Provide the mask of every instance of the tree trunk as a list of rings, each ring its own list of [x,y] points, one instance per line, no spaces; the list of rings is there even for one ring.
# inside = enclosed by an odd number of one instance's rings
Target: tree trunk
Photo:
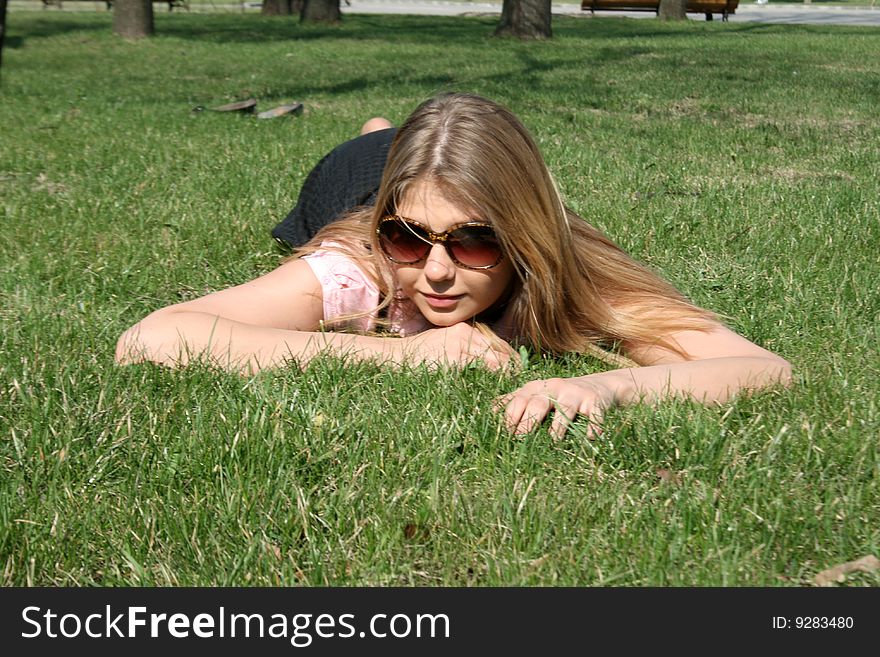
[[[5,27],[7,8],[7,0],[0,0],[0,66],[2,66],[2,52],[5,34]]]
[[[495,36],[512,36],[524,39],[540,39],[552,37],[551,22],[551,0],[503,0],[502,13],[500,21],[495,32]]]
[[[113,7],[113,33],[128,39],[137,39],[150,36],[154,33],[153,9],[151,0],[115,0]]]
[[[338,23],[341,18],[339,0],[303,0],[302,9],[300,15],[301,22],[308,23]]]
[[[686,20],[686,0],[660,0],[658,15],[658,18],[665,20]]]
[[[261,11],[261,15],[276,16],[300,14],[302,8],[303,0],[263,0]]]

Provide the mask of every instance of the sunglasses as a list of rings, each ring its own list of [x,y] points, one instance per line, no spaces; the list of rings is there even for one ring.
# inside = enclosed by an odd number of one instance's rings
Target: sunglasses
[[[381,250],[388,259],[396,264],[409,265],[415,264],[427,258],[434,244],[439,243],[443,244],[450,258],[456,265],[466,269],[479,270],[490,269],[499,264],[503,257],[503,252],[494,230],[490,225],[476,222],[462,224],[442,233],[434,233],[415,221],[395,216],[388,216],[381,220],[377,229],[378,239]]]

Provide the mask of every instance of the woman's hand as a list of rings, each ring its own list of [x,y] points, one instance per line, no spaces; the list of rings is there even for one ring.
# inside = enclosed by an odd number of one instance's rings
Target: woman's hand
[[[628,353],[641,367],[619,369],[568,379],[557,378],[533,381],[496,401],[499,411],[503,407],[505,421],[510,430],[517,434],[529,433],[555,409],[550,431],[555,436],[563,436],[571,423],[579,414],[585,416],[588,421],[587,436],[599,434],[604,413],[611,406],[639,403],[654,403],[674,397],[688,398],[701,403],[723,403],[740,393],[773,385],[789,385],[791,381],[791,365],[781,357],[761,348],[718,324],[710,331],[685,331],[673,334],[669,338],[691,357],[687,360],[680,354],[652,345],[630,345]]]
[[[424,362],[449,365],[465,365],[476,361],[491,369],[500,369],[508,366],[515,354],[511,346],[490,332],[466,323],[458,323],[448,327],[430,329],[400,340],[401,345],[398,356],[395,360],[412,363]]]
[[[588,420],[587,437],[594,437],[601,434],[601,425],[605,410],[618,402],[615,378],[611,372],[574,378],[556,378],[531,381],[515,391],[498,399],[495,406],[499,411],[503,409],[505,423],[510,431],[518,435],[529,433],[537,426],[555,409],[555,413],[550,428],[551,435],[562,438],[577,415],[584,415]]]

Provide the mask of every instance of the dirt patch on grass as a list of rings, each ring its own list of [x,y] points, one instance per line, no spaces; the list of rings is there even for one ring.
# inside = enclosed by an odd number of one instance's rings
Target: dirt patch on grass
[[[686,97],[686,98],[673,102],[669,107],[670,114],[675,117],[682,116],[692,116],[705,113],[701,111],[701,108],[697,99],[692,97]]]
[[[723,116],[720,120],[716,119],[716,123],[732,123],[750,129],[771,127],[781,129],[796,127],[802,127],[826,129],[839,129],[846,132],[873,127],[880,127],[880,122],[867,120],[842,117],[827,118],[823,117],[792,117],[778,118],[760,114],[742,113],[732,109],[721,112]]]
[[[820,180],[824,179],[835,180],[844,180],[850,182],[855,181],[855,177],[848,173],[837,170],[823,171],[817,171],[792,167],[773,167],[768,172],[770,177],[788,182],[797,182],[805,180]]]

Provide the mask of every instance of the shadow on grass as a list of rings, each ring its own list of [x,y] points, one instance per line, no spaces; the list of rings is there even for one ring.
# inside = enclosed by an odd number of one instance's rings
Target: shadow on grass
[[[334,84],[320,84],[316,85],[304,84],[281,88],[273,88],[271,96],[262,96],[264,101],[275,99],[281,100],[287,98],[312,97],[316,95],[340,95],[377,88],[377,82],[375,78],[358,77]],[[379,82],[383,85],[393,88],[404,83],[413,86],[439,90],[452,89],[457,83],[457,79],[451,76],[443,75],[431,75],[412,78],[395,75],[382,78]]]
[[[440,73],[415,76],[404,70],[396,70],[385,75],[374,77],[358,76],[341,82],[313,84],[306,78],[288,86],[273,88],[272,97],[280,98],[343,94],[369,89],[376,91],[384,87],[391,94],[404,87],[430,90],[434,93],[459,90],[476,86],[498,87],[498,92],[508,88],[527,88],[533,91],[544,90],[555,87],[563,91],[570,87],[570,79],[563,78],[557,83],[549,82],[545,75],[549,72],[583,71],[584,62],[580,57],[544,60],[534,57],[525,50],[515,55],[521,67],[490,74],[475,75],[464,79],[453,74]],[[591,105],[599,105],[608,92],[605,83],[587,74],[578,76],[578,94],[593,99]],[[603,55],[603,60],[623,60],[629,57],[627,53],[609,53]],[[662,66],[672,66],[666,62]]]
[[[88,14],[81,16],[72,13],[61,16],[52,15],[35,17],[16,12],[7,14],[5,46],[9,46],[11,40],[18,45],[12,47],[21,47],[27,38],[48,38],[76,32],[87,33],[109,33],[111,29],[111,21],[109,16]]]
[[[354,14],[347,16],[339,26],[300,25],[297,20],[257,16],[247,16],[242,23],[233,24],[219,16],[204,17],[210,20],[195,22],[184,16],[157,17],[157,34],[225,43],[261,43],[269,41],[308,41],[326,39],[365,40],[381,40],[390,43],[453,43],[460,40],[492,41],[497,17],[460,17]],[[558,37],[615,40],[628,37],[649,38],[672,38],[708,33],[700,23],[691,22],[676,26],[644,20],[618,19],[604,19],[600,21],[585,21],[577,18],[557,17],[554,21],[554,35]],[[735,26],[727,24],[714,31],[721,35],[728,29],[743,31],[739,24]],[[553,40],[523,43],[540,47],[554,44]]]
[[[460,40],[491,41],[497,21],[497,17],[458,17],[356,14],[347,14],[340,25],[300,25],[297,18],[261,16],[257,14],[237,15],[232,22],[229,14],[161,14],[154,16],[157,38],[170,37],[220,43],[261,43],[283,41],[308,41],[330,39],[385,41],[389,43],[453,43]],[[697,35],[724,38],[750,33],[781,34],[791,35],[799,33],[844,35],[863,34],[872,28],[816,25],[782,25],[755,23],[702,23],[694,21],[672,24],[643,19],[613,18],[586,20],[580,17],[556,17],[553,22],[554,36],[558,39],[617,40],[623,38],[667,39]],[[15,12],[7,22],[7,45],[18,48],[27,37],[50,37],[76,32],[110,34],[112,22],[112,14],[68,13],[62,16]],[[530,42],[537,47],[555,42]]]
[[[464,39],[479,39],[490,35],[494,22],[490,21],[468,20],[434,16],[429,22],[424,17],[363,15],[348,17],[339,25],[300,25],[298,20],[281,17],[245,16],[237,23],[230,22],[226,16],[201,16],[207,20],[193,21],[184,16],[157,17],[157,34],[181,38],[228,43],[262,43],[276,41],[307,41],[331,39],[385,41],[391,44],[398,42],[446,42]]]

